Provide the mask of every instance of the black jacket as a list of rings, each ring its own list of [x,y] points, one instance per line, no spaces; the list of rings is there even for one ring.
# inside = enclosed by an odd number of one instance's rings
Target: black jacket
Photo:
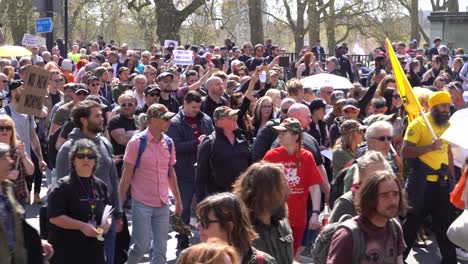
[[[275,140],[278,134],[278,133],[273,130],[273,126],[279,125],[281,121],[280,119],[274,119],[269,121],[258,131],[257,136],[252,146],[252,151],[251,151],[253,163],[254,162],[261,160],[270,148],[272,144]]]
[[[194,182],[195,178],[195,172],[194,165],[197,161],[196,152],[197,154],[197,147],[195,139],[193,137],[192,129],[185,120],[185,115],[182,106],[178,113],[171,119],[171,123],[168,129],[167,135],[173,140],[176,150],[176,158],[177,162],[174,166],[178,180],[181,180],[190,182]],[[201,111],[197,117],[197,125],[201,135],[210,135],[214,130],[213,124],[211,118],[202,112]]]
[[[352,67],[352,64],[349,58],[348,57],[343,55],[344,56],[338,57],[336,58],[338,59],[340,66],[340,70],[339,68],[340,75],[344,77],[349,79],[352,84],[354,81],[354,75]]]
[[[199,147],[198,152],[197,174],[196,181],[196,193],[198,201],[202,201],[205,197],[215,193],[231,191],[232,184],[244,170],[246,170],[251,163],[250,148],[248,143],[244,136],[238,131],[235,132],[235,143],[232,145],[224,134],[222,129],[216,127],[214,132],[203,140]]]

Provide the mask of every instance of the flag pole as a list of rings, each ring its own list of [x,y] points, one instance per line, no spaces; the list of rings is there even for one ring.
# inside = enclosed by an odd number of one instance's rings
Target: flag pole
[[[420,110],[420,114],[426,123],[435,141],[436,140],[438,139],[438,138],[434,131],[434,130],[423,110]]]

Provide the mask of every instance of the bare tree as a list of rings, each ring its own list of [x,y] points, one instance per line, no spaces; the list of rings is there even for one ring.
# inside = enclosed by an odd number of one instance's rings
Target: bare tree
[[[258,0],[248,0],[249,10],[249,15],[250,31],[251,41],[254,45],[258,43],[264,43],[264,34],[263,21],[262,2],[264,1]]]

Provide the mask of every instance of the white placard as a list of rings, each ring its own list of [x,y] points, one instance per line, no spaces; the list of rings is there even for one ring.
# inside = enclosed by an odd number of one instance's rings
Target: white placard
[[[29,34],[24,34],[22,41],[22,45],[25,46],[35,46],[33,45],[41,46],[46,45],[46,39],[43,37],[36,36]]]
[[[178,47],[178,41],[174,40],[165,40],[164,43],[164,47],[166,48],[170,47],[174,48],[174,49]]]
[[[179,65],[193,65],[193,52],[189,50],[175,50],[173,51],[174,59],[174,64]]]
[[[321,153],[323,156],[331,161],[332,159],[333,153],[332,149],[328,148],[326,149],[321,151]]]

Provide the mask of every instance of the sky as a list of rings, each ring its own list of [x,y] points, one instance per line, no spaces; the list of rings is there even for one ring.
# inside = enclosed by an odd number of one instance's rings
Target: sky
[[[419,7],[420,9],[429,11],[432,10],[432,6],[431,5],[430,0],[419,0]],[[466,11],[468,4],[468,0],[458,0],[459,6],[459,10],[462,12],[466,12],[467,10]]]

